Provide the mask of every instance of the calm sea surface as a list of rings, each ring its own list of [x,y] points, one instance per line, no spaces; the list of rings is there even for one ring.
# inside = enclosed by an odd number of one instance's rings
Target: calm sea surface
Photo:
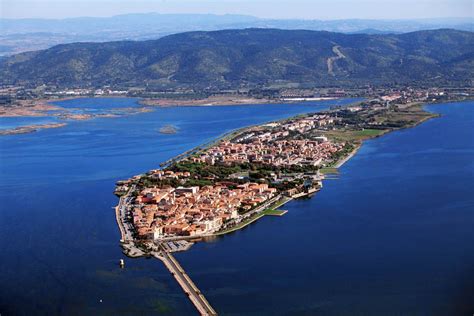
[[[0,117],[0,130],[17,128],[18,127],[30,125],[43,124],[47,124],[56,123],[59,121],[54,117],[44,116],[41,116],[37,117]]]
[[[290,211],[283,217],[267,217],[236,233],[193,246],[190,251],[175,255],[218,312],[226,315],[472,315],[474,307],[474,102],[428,106],[429,110],[443,114],[441,118],[431,120],[413,129],[398,131],[365,143],[357,155],[342,167],[339,180],[325,180],[323,190],[311,199],[294,201],[284,206]],[[115,181],[155,168],[166,159],[236,128],[327,108],[337,101],[300,105],[260,105],[250,106],[161,108],[154,112],[124,117],[71,122],[67,127],[45,130],[35,133],[0,137],[0,315],[194,315],[196,311],[161,262],[155,259],[126,259],[126,269],[118,269],[118,259],[124,258],[118,243],[119,235],[112,208],[118,201],[112,193]],[[63,102],[61,106],[99,111],[103,108],[135,106],[136,99],[83,99]],[[168,124],[178,126],[179,132],[173,135],[160,134],[157,129]]]

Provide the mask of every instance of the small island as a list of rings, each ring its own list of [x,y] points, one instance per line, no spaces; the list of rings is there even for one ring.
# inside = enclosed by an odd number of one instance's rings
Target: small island
[[[170,125],[165,125],[159,129],[159,132],[162,134],[176,134],[178,132],[178,128],[176,126]]]
[[[52,123],[48,124],[39,124],[24,126],[17,127],[9,129],[0,130],[0,136],[7,135],[12,135],[30,133],[38,131],[42,129],[57,128],[62,127],[68,125],[65,123]]]
[[[81,108],[68,108],[53,104],[55,102],[76,99],[71,97],[71,98],[30,99],[24,100],[15,100],[8,104],[0,104],[0,117],[42,117],[56,119],[59,121],[82,121],[101,118],[114,118],[150,112],[154,111],[153,108],[146,106],[131,107],[104,109],[100,109],[100,111],[95,113],[89,113]],[[0,135],[12,135],[36,132],[42,129],[63,127],[68,123],[52,123],[50,124],[38,124],[22,126],[0,130]]]

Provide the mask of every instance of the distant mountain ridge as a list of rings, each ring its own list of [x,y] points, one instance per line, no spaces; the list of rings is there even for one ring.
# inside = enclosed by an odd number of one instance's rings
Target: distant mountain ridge
[[[229,88],[248,86],[297,83],[318,86],[347,86],[409,84],[448,84],[469,85],[474,75],[474,33],[447,29],[399,34],[347,34],[319,31],[264,29],[244,29],[206,32],[190,32],[167,36],[157,40],[141,41],[123,41],[100,43],[77,43],[60,45],[41,51],[24,53],[0,60],[0,79],[3,84],[55,85],[63,87],[82,86],[144,86],[173,87],[180,86],[204,88],[210,87]]]
[[[207,31],[229,29],[259,28],[298,29],[351,33],[368,33],[372,34],[403,33],[424,30],[447,28],[470,31],[474,30],[473,19],[461,18],[417,19],[405,20],[379,20],[357,19],[333,20],[266,19],[245,15],[185,14],[171,14],[145,13],[143,14],[129,14],[110,17],[91,17],[56,19],[10,19],[0,18],[0,27],[2,31],[0,35],[0,55],[4,55],[48,48],[58,44],[77,42],[98,42],[122,40],[140,40],[157,39],[167,35],[191,31]]]

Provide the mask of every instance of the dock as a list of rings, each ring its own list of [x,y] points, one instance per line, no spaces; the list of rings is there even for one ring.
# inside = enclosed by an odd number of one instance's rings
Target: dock
[[[162,242],[161,244],[162,248],[166,250],[168,252],[180,252],[184,251],[189,250],[194,243],[186,240],[175,240],[177,241],[172,241]]]
[[[206,316],[213,316],[218,314],[216,312],[204,296],[174,257],[167,249],[160,244],[159,247],[159,251],[153,253],[154,256],[162,261],[171,273],[182,288],[190,300],[196,308],[201,315]]]

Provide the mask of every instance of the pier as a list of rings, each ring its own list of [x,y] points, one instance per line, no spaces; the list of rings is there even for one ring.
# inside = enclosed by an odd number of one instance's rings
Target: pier
[[[158,252],[153,253],[154,256],[162,261],[171,273],[187,295],[198,311],[200,315],[207,316],[212,316],[217,314],[210,304],[181,266],[171,253],[168,252],[167,249],[160,244]]]

